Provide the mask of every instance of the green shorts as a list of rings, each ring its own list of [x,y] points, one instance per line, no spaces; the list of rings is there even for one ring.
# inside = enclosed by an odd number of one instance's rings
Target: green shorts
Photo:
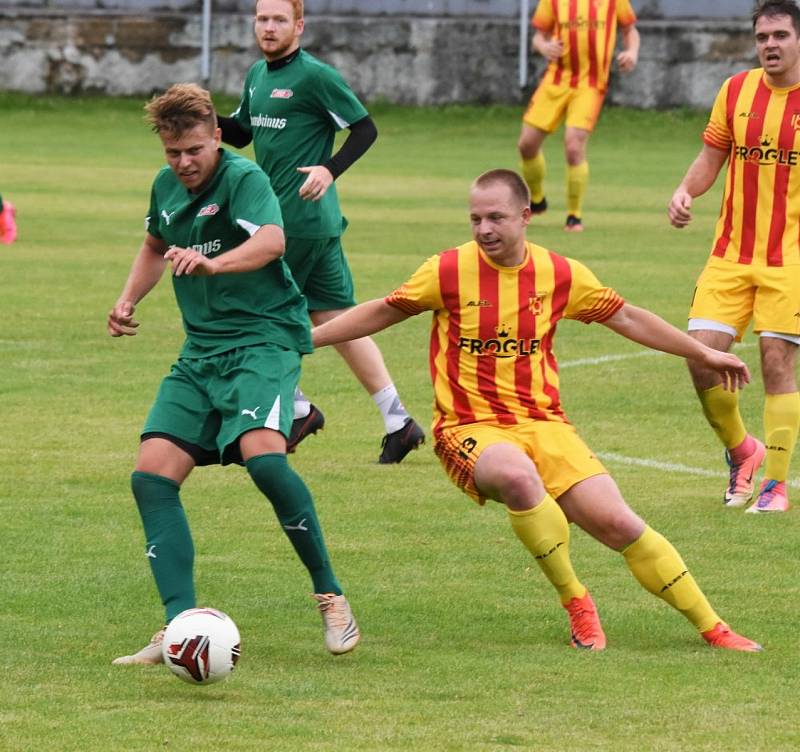
[[[241,462],[238,439],[244,432],[265,427],[278,431],[288,438],[294,416],[293,395],[300,376],[300,354],[271,344],[264,344],[239,348],[211,357],[195,359],[179,359],[162,382],[142,432],[143,439],[154,435],[177,439],[176,443],[191,455],[198,465]]]
[[[291,271],[297,285],[306,298],[309,311],[317,311],[336,310],[355,306],[354,287],[351,273],[341,245],[341,237],[322,238],[324,239],[311,239],[287,237],[284,259]]]

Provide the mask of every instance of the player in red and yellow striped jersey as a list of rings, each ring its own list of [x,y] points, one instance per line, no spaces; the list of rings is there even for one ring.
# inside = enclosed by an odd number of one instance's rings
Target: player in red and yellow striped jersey
[[[569,552],[569,521],[574,522],[598,540],[620,553],[641,585],[680,611],[713,646],[746,651],[760,650],[760,645],[731,631],[710,606],[674,547],[630,510],[610,476],[565,417],[559,398],[558,368],[552,344],[557,324],[562,318],[601,323],[625,337],[652,348],[696,359],[722,375],[734,390],[750,379],[745,365],[735,356],[704,346],[651,313],[626,303],[615,291],[602,285],[584,265],[526,241],[524,233],[531,217],[529,193],[521,177],[509,170],[492,170],[473,182],[469,206],[474,240],[428,259],[405,284],[387,297],[364,303],[312,331],[315,346],[328,345],[373,333],[425,311],[433,311],[429,359],[435,394],[434,448],[451,480],[480,504],[491,498],[506,505],[512,528],[554,586],[569,616],[573,646],[600,651],[607,643],[593,600],[572,569]]]
[[[616,57],[619,69],[624,72],[632,71],[637,62],[640,40],[635,26],[636,16],[628,0],[540,0],[531,22],[534,29],[532,47],[549,61],[548,67],[525,112],[518,147],[522,161],[522,171],[532,196],[531,209],[535,215],[547,210],[544,188],[546,165],[541,147],[544,140],[566,118],[565,151],[567,166],[567,219],[565,231],[582,231],[582,204],[588,181],[587,142],[599,116],[608,86],[609,73],[619,26],[623,49]]]
[[[690,371],[706,417],[725,447],[731,476],[723,500],[728,507],[743,507],[754,497],[754,476],[766,457],[765,473],[757,499],[747,512],[780,512],[789,509],[786,481],[800,423],[800,396],[795,371],[800,334],[800,10],[792,0],[767,0],[756,9],[753,18],[757,53],[762,67],[739,73],[726,81],[719,92],[703,136],[704,146],[672,197],[668,212],[672,224],[680,229],[690,223],[692,200],[708,190],[727,161],[724,196],[709,260],[698,281],[689,315],[689,334],[705,344],[725,352],[742,337],[751,320],[759,338],[763,378],[766,393],[764,415],[765,445],[748,433],[741,418],[737,395],[721,389],[717,375],[690,361]]]

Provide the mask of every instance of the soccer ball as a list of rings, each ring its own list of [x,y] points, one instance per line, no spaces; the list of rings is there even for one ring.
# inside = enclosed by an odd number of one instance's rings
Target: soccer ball
[[[193,608],[181,612],[167,626],[162,645],[162,651],[164,662],[174,674],[186,682],[196,684],[208,684],[222,681],[233,671],[240,655],[240,634],[233,620],[223,612],[212,608]]]

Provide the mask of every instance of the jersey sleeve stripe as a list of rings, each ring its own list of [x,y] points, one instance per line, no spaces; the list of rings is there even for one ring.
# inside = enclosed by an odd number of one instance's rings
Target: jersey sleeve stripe
[[[732,142],[730,136],[713,123],[708,123],[703,133],[702,139],[706,145],[723,150],[728,150]]]
[[[576,317],[577,320],[587,324],[595,322],[601,323],[609,319],[623,307],[624,301],[617,293],[609,289],[595,308]]]
[[[327,110],[328,114],[340,130],[350,127],[350,123],[336,113],[330,110]]]
[[[413,316],[422,313],[427,309],[412,302],[402,297],[402,287],[399,290],[394,292],[385,298],[384,301],[389,305],[404,312],[405,313]]]

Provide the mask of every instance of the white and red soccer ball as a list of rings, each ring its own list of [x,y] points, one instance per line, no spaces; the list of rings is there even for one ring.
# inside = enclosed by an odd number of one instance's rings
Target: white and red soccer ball
[[[218,682],[228,677],[235,667],[240,655],[240,637],[238,629],[232,619],[221,611],[211,608],[192,608],[182,612],[171,621],[167,627],[162,644],[162,651],[164,662],[174,674],[186,682],[196,684],[208,684]]]

